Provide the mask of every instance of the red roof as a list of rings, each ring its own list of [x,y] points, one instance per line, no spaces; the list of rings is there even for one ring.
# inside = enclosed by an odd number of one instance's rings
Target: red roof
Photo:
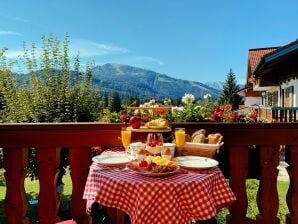
[[[296,40],[288,44],[281,47],[276,48],[277,50],[273,52],[274,51],[272,51],[268,53],[267,54],[266,56],[270,55],[277,52],[281,51],[292,46],[293,45],[294,45],[298,44],[298,39],[296,39]]]
[[[252,73],[258,62],[264,55],[272,53],[274,51],[275,51],[281,47],[271,47],[269,48],[265,48],[249,49],[248,56],[248,64],[247,79],[247,83],[248,85],[253,83],[253,80]]]

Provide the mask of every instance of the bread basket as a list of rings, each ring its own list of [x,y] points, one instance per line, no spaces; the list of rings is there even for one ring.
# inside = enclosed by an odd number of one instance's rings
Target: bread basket
[[[196,143],[192,142],[185,142],[185,143],[184,147],[179,150],[180,157],[181,156],[202,156],[206,157],[213,158],[219,149],[219,148],[225,143],[221,142],[217,144]]]

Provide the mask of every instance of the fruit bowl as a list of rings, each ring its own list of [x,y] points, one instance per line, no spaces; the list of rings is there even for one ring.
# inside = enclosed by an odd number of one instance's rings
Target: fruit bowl
[[[171,161],[165,158],[163,158],[159,156],[155,157],[151,156],[148,156],[147,158],[141,161],[139,161],[135,160],[128,163],[127,166],[130,170],[134,171],[137,173],[142,175],[156,177],[161,176],[165,176],[176,173],[179,169],[178,163],[174,161]]]

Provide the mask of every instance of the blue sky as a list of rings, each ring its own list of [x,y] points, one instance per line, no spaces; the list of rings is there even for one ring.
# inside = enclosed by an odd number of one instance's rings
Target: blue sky
[[[6,56],[13,58],[21,51],[23,42],[40,44],[42,35],[52,34],[61,40],[67,31],[70,36],[70,42],[71,52],[80,51],[82,63],[92,60],[99,65],[106,63],[117,63],[135,66],[152,70],[172,77],[186,80],[203,82],[214,81],[225,81],[228,72],[231,68],[236,76],[238,83],[243,84],[246,76],[248,49],[284,45],[298,38],[297,26],[298,18],[298,2],[287,0],[212,0],[208,1],[198,0],[89,0],[82,1],[76,0],[28,0],[24,1],[8,0],[1,1],[0,14],[0,48],[9,47]]]

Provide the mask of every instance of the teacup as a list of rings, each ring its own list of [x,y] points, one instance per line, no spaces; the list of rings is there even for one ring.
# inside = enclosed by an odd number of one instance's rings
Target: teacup
[[[165,143],[163,144],[164,148],[169,148],[171,152],[171,157],[172,159],[175,155],[175,147],[176,147],[175,143]]]
[[[131,143],[129,147],[130,149],[130,153],[132,156],[136,156],[136,152],[140,149],[145,149],[146,145],[145,143],[139,142],[133,142],[135,143]]]

